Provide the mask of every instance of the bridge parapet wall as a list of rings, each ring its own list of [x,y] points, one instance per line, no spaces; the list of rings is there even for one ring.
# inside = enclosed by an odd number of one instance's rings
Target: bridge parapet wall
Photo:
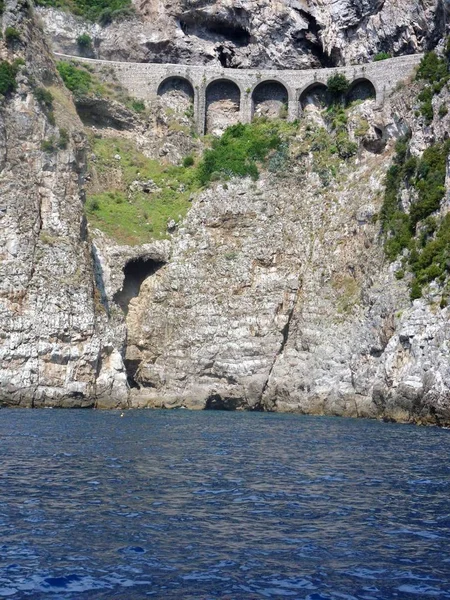
[[[241,91],[241,102],[240,119],[245,122],[251,122],[253,110],[252,93],[259,84],[265,81],[276,81],[284,85],[288,93],[288,115],[291,120],[299,116],[300,106],[299,102],[302,92],[315,83],[326,83],[329,77],[338,73],[343,74],[352,82],[361,78],[370,81],[375,89],[377,103],[381,104],[400,82],[405,80],[411,74],[422,58],[421,54],[412,55],[359,65],[324,69],[300,70],[264,70],[230,69],[215,67],[172,64],[140,63],[131,63],[107,61],[55,54],[57,59],[71,59],[90,64],[100,69],[105,68],[111,69],[122,86],[128,90],[129,94],[139,99],[151,101],[157,99],[159,85],[166,79],[179,77],[187,79],[194,87],[194,112],[199,132],[204,133],[206,112],[206,87],[213,81],[219,79],[229,80],[237,84]]]

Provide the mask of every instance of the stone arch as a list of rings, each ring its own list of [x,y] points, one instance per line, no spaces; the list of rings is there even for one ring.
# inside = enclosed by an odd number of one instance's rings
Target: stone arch
[[[346,96],[347,103],[357,100],[363,100],[372,99],[376,100],[376,88],[370,79],[365,77],[361,77],[356,79],[352,82]]]
[[[305,87],[299,96],[299,104],[302,111],[306,110],[309,108],[314,108],[321,109],[326,107],[330,102],[327,86],[323,83],[317,81]]]
[[[257,84],[254,88],[252,94],[252,116],[265,116],[269,118],[276,118],[281,117],[288,118],[287,110],[289,99],[289,94],[288,89],[282,82],[275,80],[266,80]]]
[[[205,124],[206,132],[220,135],[229,126],[238,123],[240,119],[242,92],[240,87],[233,79],[221,78],[210,81],[205,89]]]
[[[177,113],[182,114],[186,113],[191,114],[193,107],[195,94],[193,85],[186,77],[178,76],[169,76],[160,82],[157,92],[157,96],[161,99],[164,108],[169,109]]]

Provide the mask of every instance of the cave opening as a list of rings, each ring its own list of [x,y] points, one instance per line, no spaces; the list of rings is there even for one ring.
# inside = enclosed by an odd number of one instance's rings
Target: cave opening
[[[251,36],[249,32],[244,28],[237,25],[228,24],[219,22],[215,22],[207,25],[208,32],[217,35],[219,35],[232,42],[237,46],[247,46],[250,42]]]
[[[138,296],[142,285],[145,279],[154,274],[165,264],[165,263],[146,258],[140,257],[128,261],[123,268],[124,278],[123,284],[121,290],[114,295],[114,300],[121,308],[126,316],[128,312],[129,304],[132,299]]]

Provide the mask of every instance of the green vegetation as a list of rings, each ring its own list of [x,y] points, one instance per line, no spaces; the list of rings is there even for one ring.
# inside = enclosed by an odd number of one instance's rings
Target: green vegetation
[[[48,119],[51,124],[55,125],[55,118],[53,108],[53,102],[54,98],[51,92],[45,88],[39,87],[34,89],[34,94],[36,99],[46,114]]]
[[[66,10],[92,21],[96,21],[106,25],[112,21],[127,18],[134,15],[131,0],[37,0],[36,3],[41,6],[50,6]]]
[[[13,44],[20,41],[21,37],[19,32],[16,28],[9,26],[5,28],[4,37],[7,44]]]
[[[16,78],[18,67],[20,63],[16,62],[14,63],[10,63],[6,61],[0,61],[0,95],[5,96],[15,91],[17,86]]]
[[[80,49],[84,50],[88,50],[92,48],[93,44],[91,36],[87,33],[83,33],[77,37],[77,43]]]
[[[450,141],[435,144],[426,149],[420,159],[410,155],[408,140],[404,137],[396,143],[396,153],[393,163],[386,176],[384,201],[380,216],[383,230],[386,235],[385,251],[389,259],[394,260],[406,250],[405,262],[414,276],[411,286],[411,299],[421,297],[423,285],[437,279],[443,282],[450,270],[450,216],[446,215],[440,222],[432,215],[438,210],[445,195],[445,178],[447,157],[450,151]],[[406,186],[416,190],[416,198],[412,203],[407,214],[403,209],[400,202],[401,189]]]
[[[89,65],[85,65],[81,63],[74,64],[74,61],[60,61],[57,65],[58,71],[65,85],[75,96],[79,98],[86,95],[100,97],[117,101],[138,113],[145,112],[146,106],[144,101],[129,97],[120,85],[113,83],[104,83],[95,74],[90,72]]]
[[[374,62],[385,60],[393,57],[392,56],[390,53],[389,53],[382,51],[381,51],[374,56],[373,59]]]
[[[135,244],[167,236],[167,223],[173,219],[177,221],[184,216],[189,207],[192,193],[213,182],[226,180],[236,176],[257,179],[262,165],[280,177],[288,172],[293,159],[309,166],[312,153],[312,168],[319,176],[324,186],[328,185],[337,174],[343,159],[347,159],[356,152],[357,144],[350,142],[345,126],[347,116],[336,109],[334,128],[330,133],[326,129],[307,125],[306,130],[297,122],[289,123],[281,119],[276,120],[256,119],[250,124],[239,124],[229,127],[220,138],[205,137],[204,142],[211,145],[197,161],[192,154],[184,157],[181,166],[165,166],[156,161],[148,159],[136,149],[131,140],[92,137],[92,150],[96,159],[92,164],[93,176],[86,207],[89,222],[122,243]]]
[[[444,57],[440,57],[434,52],[428,52],[422,59],[415,78],[424,82],[425,84],[418,96],[420,103],[420,112],[424,117],[427,124],[431,122],[434,116],[432,102],[433,96],[439,93],[450,78],[449,69],[448,54]]]
[[[58,71],[64,83],[69,90],[73,92],[75,96],[87,95],[92,89],[92,78],[90,73],[84,69],[76,67],[71,63],[62,61],[57,64]]]
[[[336,74],[329,77],[327,81],[327,85],[328,91],[331,97],[333,102],[337,103],[341,102],[342,104],[345,100],[345,96],[348,91],[350,87],[350,83],[344,74]]]
[[[167,223],[173,218],[176,222],[185,215],[190,205],[189,199],[191,194],[200,187],[196,174],[196,169],[173,166],[165,166],[154,160],[148,159],[136,149],[131,141],[122,139],[103,139],[93,138],[92,143],[92,150],[96,156],[95,169],[101,188],[107,188],[105,192],[97,193],[95,189],[89,196],[86,205],[87,216],[91,225],[100,229],[121,243],[132,244],[144,243],[153,239],[160,239],[167,236]],[[139,186],[132,185],[135,181],[142,182],[152,181],[156,190],[147,193]],[[112,187],[111,183],[111,172],[120,173]]]
[[[183,160],[183,167],[187,168],[193,166],[195,161],[194,162],[194,157],[191,155],[187,155]]]
[[[213,140],[211,149],[205,151],[203,158],[198,167],[198,175],[201,185],[205,185],[218,177],[249,176],[256,180],[259,176],[257,163],[264,161],[270,152],[279,148],[282,142],[281,133],[281,121],[274,121],[256,120],[251,124],[237,124],[229,127],[221,137]]]

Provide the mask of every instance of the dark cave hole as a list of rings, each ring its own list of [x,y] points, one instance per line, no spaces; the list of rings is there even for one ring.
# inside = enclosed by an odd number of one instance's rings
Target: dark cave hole
[[[242,403],[242,398],[230,397],[223,397],[219,394],[212,394],[207,398],[205,406],[205,410],[214,410],[231,411],[235,411]]]
[[[236,24],[219,21],[207,22],[199,23],[194,21],[180,20],[179,23],[180,28],[185,35],[194,35],[198,37],[203,37],[208,34],[218,35],[227,40],[232,42],[237,46],[247,46],[251,40],[251,33],[244,27]]]
[[[122,309],[125,315],[128,313],[128,307],[131,300],[139,295],[140,289],[142,284],[146,278],[156,273],[165,263],[143,258],[138,258],[128,261],[123,269],[124,275],[123,288],[114,295],[114,300]]]
[[[219,35],[234,43],[237,46],[246,46],[250,43],[251,35],[245,28],[217,22],[210,25],[208,23],[207,28],[208,32],[217,35]]]
[[[223,46],[219,45],[215,50],[218,59],[220,63],[223,68],[233,68],[233,60],[235,55],[234,51]]]

